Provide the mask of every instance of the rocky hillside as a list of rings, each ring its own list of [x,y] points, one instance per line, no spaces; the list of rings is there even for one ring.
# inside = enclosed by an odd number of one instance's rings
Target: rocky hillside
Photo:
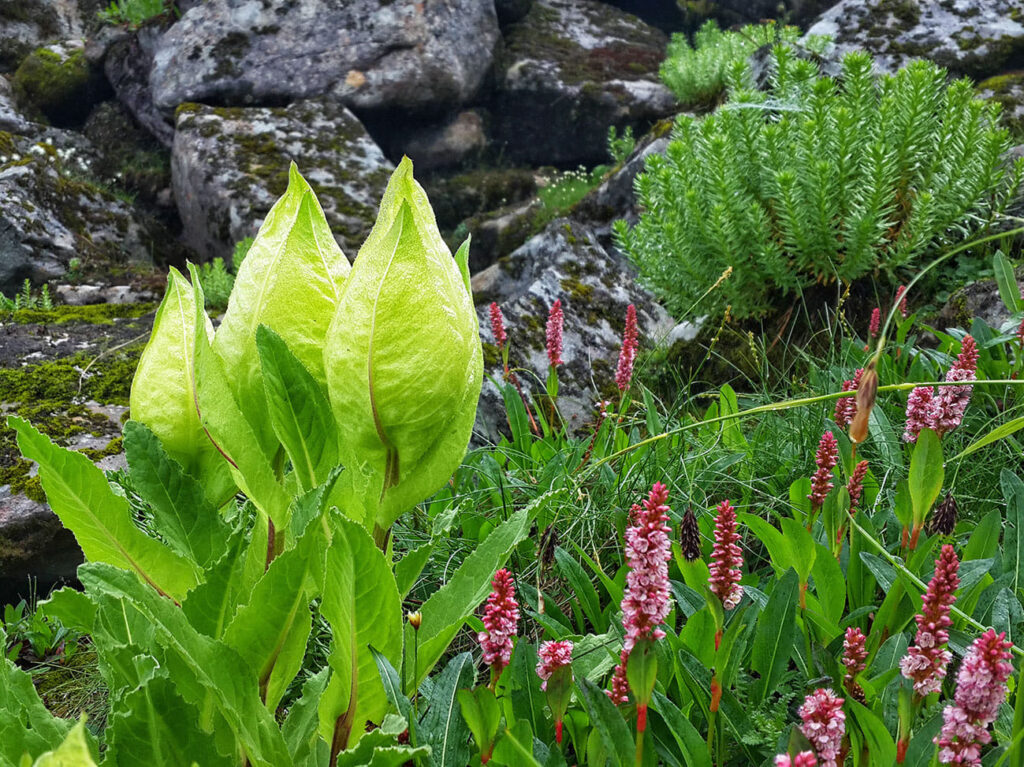
[[[671,32],[692,32],[710,14],[726,25],[780,15],[777,0],[703,3],[637,0],[179,0],[151,19],[112,18],[99,0],[0,0],[0,292],[11,297],[28,285],[71,307],[0,315],[0,409],[22,411],[45,400],[49,405],[29,415],[64,442],[113,456],[132,366],[147,333],[148,311],[161,292],[166,265],[233,257],[238,243],[255,234],[295,161],[317,191],[342,250],[353,259],[372,221],[388,175],[403,154],[411,157],[433,200],[439,224],[453,246],[472,233],[471,263],[490,373],[501,375],[488,324],[486,302],[499,301],[513,340],[512,358],[527,393],[544,386],[543,322],[549,306],[559,298],[567,315],[561,407],[573,426],[586,423],[611,382],[627,305],[638,306],[643,343],[693,339],[696,327],[675,322],[635,280],[632,269],[612,245],[611,220],[636,216],[631,185],[647,154],[665,151],[671,117],[682,108],[657,76]],[[971,75],[1019,121],[1024,61],[1024,4],[1019,0],[786,0],[783,19],[837,39],[837,51],[860,46],[877,53],[881,67],[895,68],[913,56],[929,56],[958,74]],[[6,429],[0,427],[0,571],[15,583],[41,568],[40,552],[65,548]],[[486,384],[477,430],[482,440],[502,429],[497,390]],[[614,163],[608,151],[608,128],[638,136],[633,154]],[[57,363],[63,383],[60,392],[31,385]],[[130,304],[127,310],[78,310],[74,304]],[[64,555],[52,559],[54,579],[70,572]],[[125,10],[139,1],[119,0]]]

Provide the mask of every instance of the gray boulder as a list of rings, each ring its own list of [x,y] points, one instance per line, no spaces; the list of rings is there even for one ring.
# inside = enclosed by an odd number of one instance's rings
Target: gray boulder
[[[32,135],[41,127],[26,118],[14,103],[12,86],[5,77],[0,76],[0,131],[24,135]]]
[[[90,9],[94,18],[95,8],[81,9],[77,0],[0,0],[0,72],[12,72],[30,52],[37,48],[56,41],[83,37],[89,27],[94,26],[93,19],[88,16]]]
[[[155,48],[162,34],[161,27],[149,26],[141,29],[135,34],[121,39],[112,44],[105,57],[104,72],[118,99],[138,122],[165,147],[170,148],[173,142],[174,127],[154,105],[149,80]]]
[[[618,254],[602,246],[590,226],[568,219],[557,219],[515,252],[472,278],[476,300],[485,302],[478,309],[484,342],[486,371],[498,381],[502,376],[501,362],[491,334],[487,301],[496,301],[502,310],[510,342],[510,365],[520,370],[518,377],[526,397],[543,396],[549,363],[546,353],[545,325],[550,307],[556,299],[561,299],[564,313],[563,364],[558,368],[559,384],[558,410],[571,430],[579,430],[595,415],[595,401],[615,398],[618,394],[614,379],[628,304],[636,305],[642,347],[650,348],[673,329],[674,321],[646,290],[638,285],[632,267]],[[475,431],[478,437],[493,440],[506,430],[501,394],[491,381],[485,379]]]
[[[457,166],[467,160],[480,155],[486,147],[487,140],[484,129],[484,119],[477,110],[464,110],[447,122],[409,133],[401,143],[400,152],[409,156],[420,170]]]
[[[172,157],[173,188],[187,243],[204,259],[230,256],[237,241],[255,234],[265,214],[287,186],[289,162],[294,161],[315,190],[342,250],[353,259],[375,220],[378,203],[393,167],[349,110],[334,102],[299,101],[286,108],[212,108],[189,103],[178,110]]]
[[[1002,300],[996,281],[992,279],[983,279],[967,285],[954,293],[940,311],[938,327],[964,327],[969,328],[974,318],[980,318],[993,329],[1014,333],[1020,325],[1020,314],[1015,319]],[[1015,275],[1018,285],[1024,284],[1024,266],[1017,269]]]
[[[954,75],[968,75],[980,79],[998,73],[1024,51],[1024,7],[1019,0],[907,0],[900,2],[889,0],[844,0],[821,15],[809,30],[809,34],[827,34],[834,37],[840,50],[863,48],[875,54],[877,67],[882,71],[892,72],[904,65],[913,57],[926,58],[949,69]]]
[[[97,278],[132,266],[151,264],[154,256],[164,258],[176,253],[172,238],[155,222],[143,216],[103,186],[91,181],[95,155],[88,141],[79,135],[47,128],[34,139],[0,132],[0,197],[4,202],[0,210],[0,291],[10,295],[27,279],[37,284],[60,278],[66,271],[71,260],[76,259],[78,272]]]
[[[1001,118],[1004,124],[1018,140],[1024,136],[1024,72],[1017,71],[988,78],[978,84],[977,93],[979,97],[999,103],[1002,109]]]
[[[235,105],[275,103],[330,94],[352,108],[433,111],[470,101],[476,94],[489,68],[499,33],[493,2],[474,0],[310,0],[298,3],[271,3],[260,0],[211,0],[193,7],[159,40],[150,81],[156,106],[168,113],[183,102],[201,101]]]
[[[527,16],[507,30],[505,48],[497,75],[495,139],[510,160],[534,164],[598,163],[607,159],[607,135],[609,126],[641,128],[672,111],[676,99],[659,80],[658,71],[668,41],[664,34],[633,16],[593,0],[536,0]]]

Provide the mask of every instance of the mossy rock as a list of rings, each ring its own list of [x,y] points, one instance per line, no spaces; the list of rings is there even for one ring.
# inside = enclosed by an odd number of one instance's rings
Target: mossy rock
[[[65,127],[80,125],[85,119],[103,88],[102,74],[92,70],[87,60],[83,49],[60,46],[52,46],[34,50],[20,65],[12,77],[13,90],[19,105],[31,115],[40,115],[56,126]]]
[[[463,221],[477,215],[528,200],[536,194],[537,184],[534,172],[526,168],[481,168],[448,177],[436,177],[423,182],[431,201],[437,222],[443,233],[449,234]]]
[[[988,78],[979,83],[976,88],[979,97],[998,103],[1001,107],[1001,118],[1004,124],[1015,138],[1017,142],[1024,142],[1024,71],[1017,70]]]

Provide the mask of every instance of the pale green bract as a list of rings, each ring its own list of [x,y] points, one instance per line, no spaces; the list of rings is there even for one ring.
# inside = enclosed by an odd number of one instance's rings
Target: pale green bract
[[[237,402],[265,452],[271,456],[277,449],[271,423],[267,420],[263,378],[256,341],[256,330],[262,323],[279,335],[317,381],[324,382],[323,343],[350,266],[330,231],[322,210],[311,188],[292,163],[289,173],[289,184],[285,193],[269,212],[239,269],[223,320],[213,339],[214,349],[230,373],[229,384]]]
[[[406,158],[394,172],[384,196],[378,220],[356,259],[327,337],[324,352],[329,394],[341,436],[340,452],[343,463],[351,470],[358,466],[368,481],[365,487],[355,487],[367,513],[379,529],[386,530],[400,514],[438,489],[461,461],[471,432],[482,381],[482,356],[477,319],[462,268],[443,242],[424,190],[412,177],[412,164]]]
[[[194,399],[194,353],[196,318],[193,289],[179,271],[170,267],[166,292],[155,317],[152,335],[140,358],[130,392],[130,410],[134,419],[147,425],[157,436],[170,456],[188,472],[203,480],[206,497],[220,506],[235,490],[227,466],[201,426]],[[213,335],[212,323],[206,318],[208,335]]]

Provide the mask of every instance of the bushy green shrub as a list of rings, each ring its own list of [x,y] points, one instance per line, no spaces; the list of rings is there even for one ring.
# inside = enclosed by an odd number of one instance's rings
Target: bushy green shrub
[[[692,47],[684,34],[676,33],[673,37],[660,71],[662,80],[683,104],[706,104],[714,101],[724,94],[730,69],[736,62],[745,62],[758,48],[775,43],[796,44],[802,33],[797,27],[773,24],[748,25],[737,31],[722,31],[713,20],[709,20],[695,33]],[[819,53],[828,43],[830,38],[822,36],[812,36],[802,44]]]
[[[776,46],[770,91],[744,90],[745,65],[733,64],[730,102],[706,118],[678,117],[666,156],[651,155],[635,186],[644,212],[632,231],[623,221],[616,225],[617,238],[645,279],[675,313],[689,312],[729,266],[732,273],[702,301],[701,312],[720,310],[729,304],[737,317],[759,316],[815,283],[846,282],[880,271],[893,280],[929,250],[968,235],[1003,210],[1024,173],[1022,162],[1008,169],[1004,155],[1009,146],[1008,132],[997,127],[998,107],[975,99],[969,80],[946,83],[946,71],[926,61],[916,61],[892,76],[874,77],[870,55],[858,51],[845,56],[840,78],[822,77],[814,63],[796,57],[785,46]]]
[[[98,12],[98,16],[105,22],[115,25],[125,25],[133,27],[137,27],[150,19],[168,12],[168,3],[164,0],[112,0],[108,6]]]
[[[226,308],[234,283],[235,277],[250,247],[254,241],[252,237],[247,237],[235,244],[230,269],[226,264],[223,258],[218,257],[200,267],[200,276],[205,294],[207,308],[222,310]]]
[[[53,305],[48,286],[44,284],[38,294],[33,292],[30,281],[26,278],[22,290],[9,299],[2,293],[0,293],[0,311],[18,311],[24,309],[34,309],[51,310]]]

